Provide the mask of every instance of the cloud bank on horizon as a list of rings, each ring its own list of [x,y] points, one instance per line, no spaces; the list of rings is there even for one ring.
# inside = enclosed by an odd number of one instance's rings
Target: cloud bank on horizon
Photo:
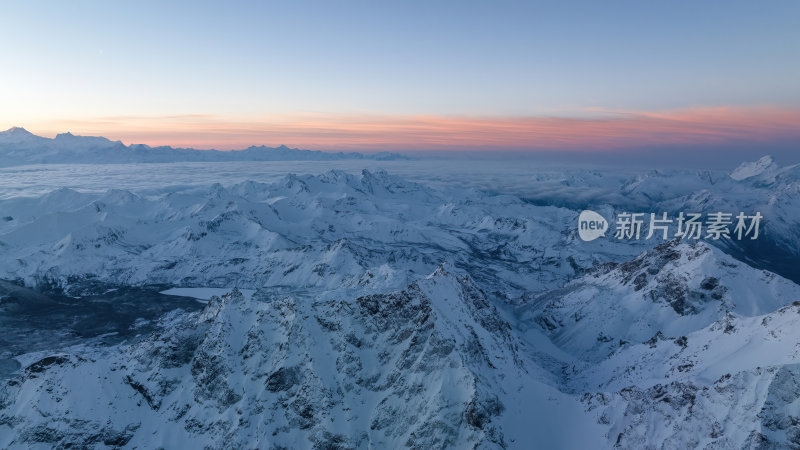
[[[100,135],[130,143],[200,148],[232,149],[261,144],[286,144],[294,147],[325,150],[397,151],[452,150],[503,150],[514,151],[537,150],[596,151],[667,147],[678,148],[698,146],[755,145],[778,147],[800,146],[800,110],[770,107],[732,108],[720,107],[657,112],[590,111],[582,117],[471,117],[314,114],[252,118],[230,118],[208,115],[196,115],[153,117],[110,117],[95,119],[55,121],[46,124],[44,136],[65,130],[80,130],[80,134]]]

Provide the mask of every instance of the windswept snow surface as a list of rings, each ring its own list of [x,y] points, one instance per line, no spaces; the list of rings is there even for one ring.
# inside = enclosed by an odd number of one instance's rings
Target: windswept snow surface
[[[125,189],[69,188],[0,197],[0,280],[0,312],[24,340],[38,329],[59,336],[37,313],[58,318],[62,340],[41,340],[29,349],[0,338],[0,446],[314,448],[747,448],[800,446],[800,289],[790,270],[774,273],[798,253],[798,170],[761,161],[727,174],[690,171],[619,173],[546,169],[529,178],[528,195],[513,195],[451,183],[429,184],[375,170],[339,170],[254,181],[191,183]],[[579,240],[576,216],[587,205],[609,218],[622,211],[759,210],[765,217],[762,248],[744,247],[732,242]],[[116,299],[125,318],[104,329],[102,315],[80,308],[81,324],[93,324],[91,335],[81,336],[66,312],[81,300],[105,305],[104,296]],[[129,313],[137,304],[131,293],[148,298],[148,316],[134,322]],[[151,306],[156,298],[173,300],[161,309]],[[2,139],[31,139],[16,130]]]

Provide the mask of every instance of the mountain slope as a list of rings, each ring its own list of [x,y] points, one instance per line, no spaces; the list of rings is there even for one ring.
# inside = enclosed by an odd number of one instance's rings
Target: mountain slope
[[[651,343],[637,345],[616,354],[587,374],[585,380],[607,392],[584,396],[589,410],[601,414],[601,421],[611,426],[608,435],[609,442],[623,448],[664,446],[676,448],[793,448],[800,445],[800,343],[800,303],[796,303],[769,314],[755,317],[729,317],[688,335],[681,340],[661,339]]]
[[[597,362],[626,346],[664,337],[675,339],[709,325],[730,315],[748,317],[769,313],[800,298],[800,286],[769,272],[756,270],[731,258],[719,250],[701,242],[688,244],[670,240],[626,263],[604,265],[585,275],[566,284],[563,288],[524,299],[516,311],[523,321],[536,323],[549,335],[555,344],[587,361]]]
[[[71,348],[59,354],[28,355],[22,377],[2,389],[1,446],[42,444],[53,445],[203,446],[380,447],[470,447],[497,448],[538,444],[556,446],[585,444],[600,437],[602,429],[589,414],[582,413],[577,401],[559,393],[548,376],[524,357],[504,320],[468,276],[443,266],[427,277],[397,292],[342,299],[261,291],[247,301],[237,290],[221,298],[214,297],[202,312],[189,314],[173,313],[161,320],[162,331],[133,344],[107,348]],[[549,405],[550,413],[533,422],[519,419],[531,401]],[[568,418],[581,433],[562,436],[554,425]]]

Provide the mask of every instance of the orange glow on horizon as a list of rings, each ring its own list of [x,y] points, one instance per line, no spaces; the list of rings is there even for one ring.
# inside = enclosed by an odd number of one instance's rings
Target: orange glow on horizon
[[[800,139],[800,110],[769,107],[734,108],[718,107],[659,112],[619,112],[587,109],[588,117],[467,117],[307,114],[262,116],[255,118],[240,118],[205,115],[150,117],[111,117],[81,120],[55,120],[29,125],[34,133],[52,136],[59,132],[70,131],[74,134],[103,136],[124,142],[179,147],[238,149],[254,145],[276,146],[282,144],[303,149],[377,151],[480,149],[523,150],[604,150],[663,146],[713,145],[741,142],[774,142]]]

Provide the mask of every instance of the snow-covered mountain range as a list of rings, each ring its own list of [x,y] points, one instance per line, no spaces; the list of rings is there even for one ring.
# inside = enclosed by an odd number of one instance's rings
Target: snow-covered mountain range
[[[0,304],[6,327],[29,346],[0,339],[0,446],[344,448],[790,448],[800,446],[800,287],[791,270],[771,271],[799,253],[799,170],[762,159],[728,174],[651,171],[612,187],[614,177],[600,172],[571,173],[570,182],[596,188],[597,195],[579,207],[560,201],[560,193],[534,199],[445,186],[431,187],[382,172],[289,175],[277,182],[166,188],[145,193],[111,189],[102,193],[60,189],[41,196],[0,199],[0,280]],[[608,217],[632,208],[762,211],[764,253],[732,242],[661,240],[620,241],[609,237],[585,243],[577,235],[578,212],[587,205]],[[176,296],[171,304],[158,292],[171,288],[222,288],[230,293],[201,302]],[[139,302],[148,308],[137,319],[130,314]],[[97,307],[76,308],[82,301]],[[99,302],[111,294],[116,302]]]
[[[372,154],[315,151],[292,148],[282,145],[278,147],[252,146],[242,150],[227,151],[209,150],[197,150],[189,148],[174,148],[166,146],[152,147],[143,144],[125,145],[119,141],[112,141],[104,137],[78,136],[68,132],[59,134],[53,139],[35,135],[20,127],[13,127],[0,133],[0,166],[9,166],[33,164],[67,163],[71,164],[181,162],[246,161],[288,161],[370,159],[383,160],[408,159],[408,157],[393,153],[383,152]]]

